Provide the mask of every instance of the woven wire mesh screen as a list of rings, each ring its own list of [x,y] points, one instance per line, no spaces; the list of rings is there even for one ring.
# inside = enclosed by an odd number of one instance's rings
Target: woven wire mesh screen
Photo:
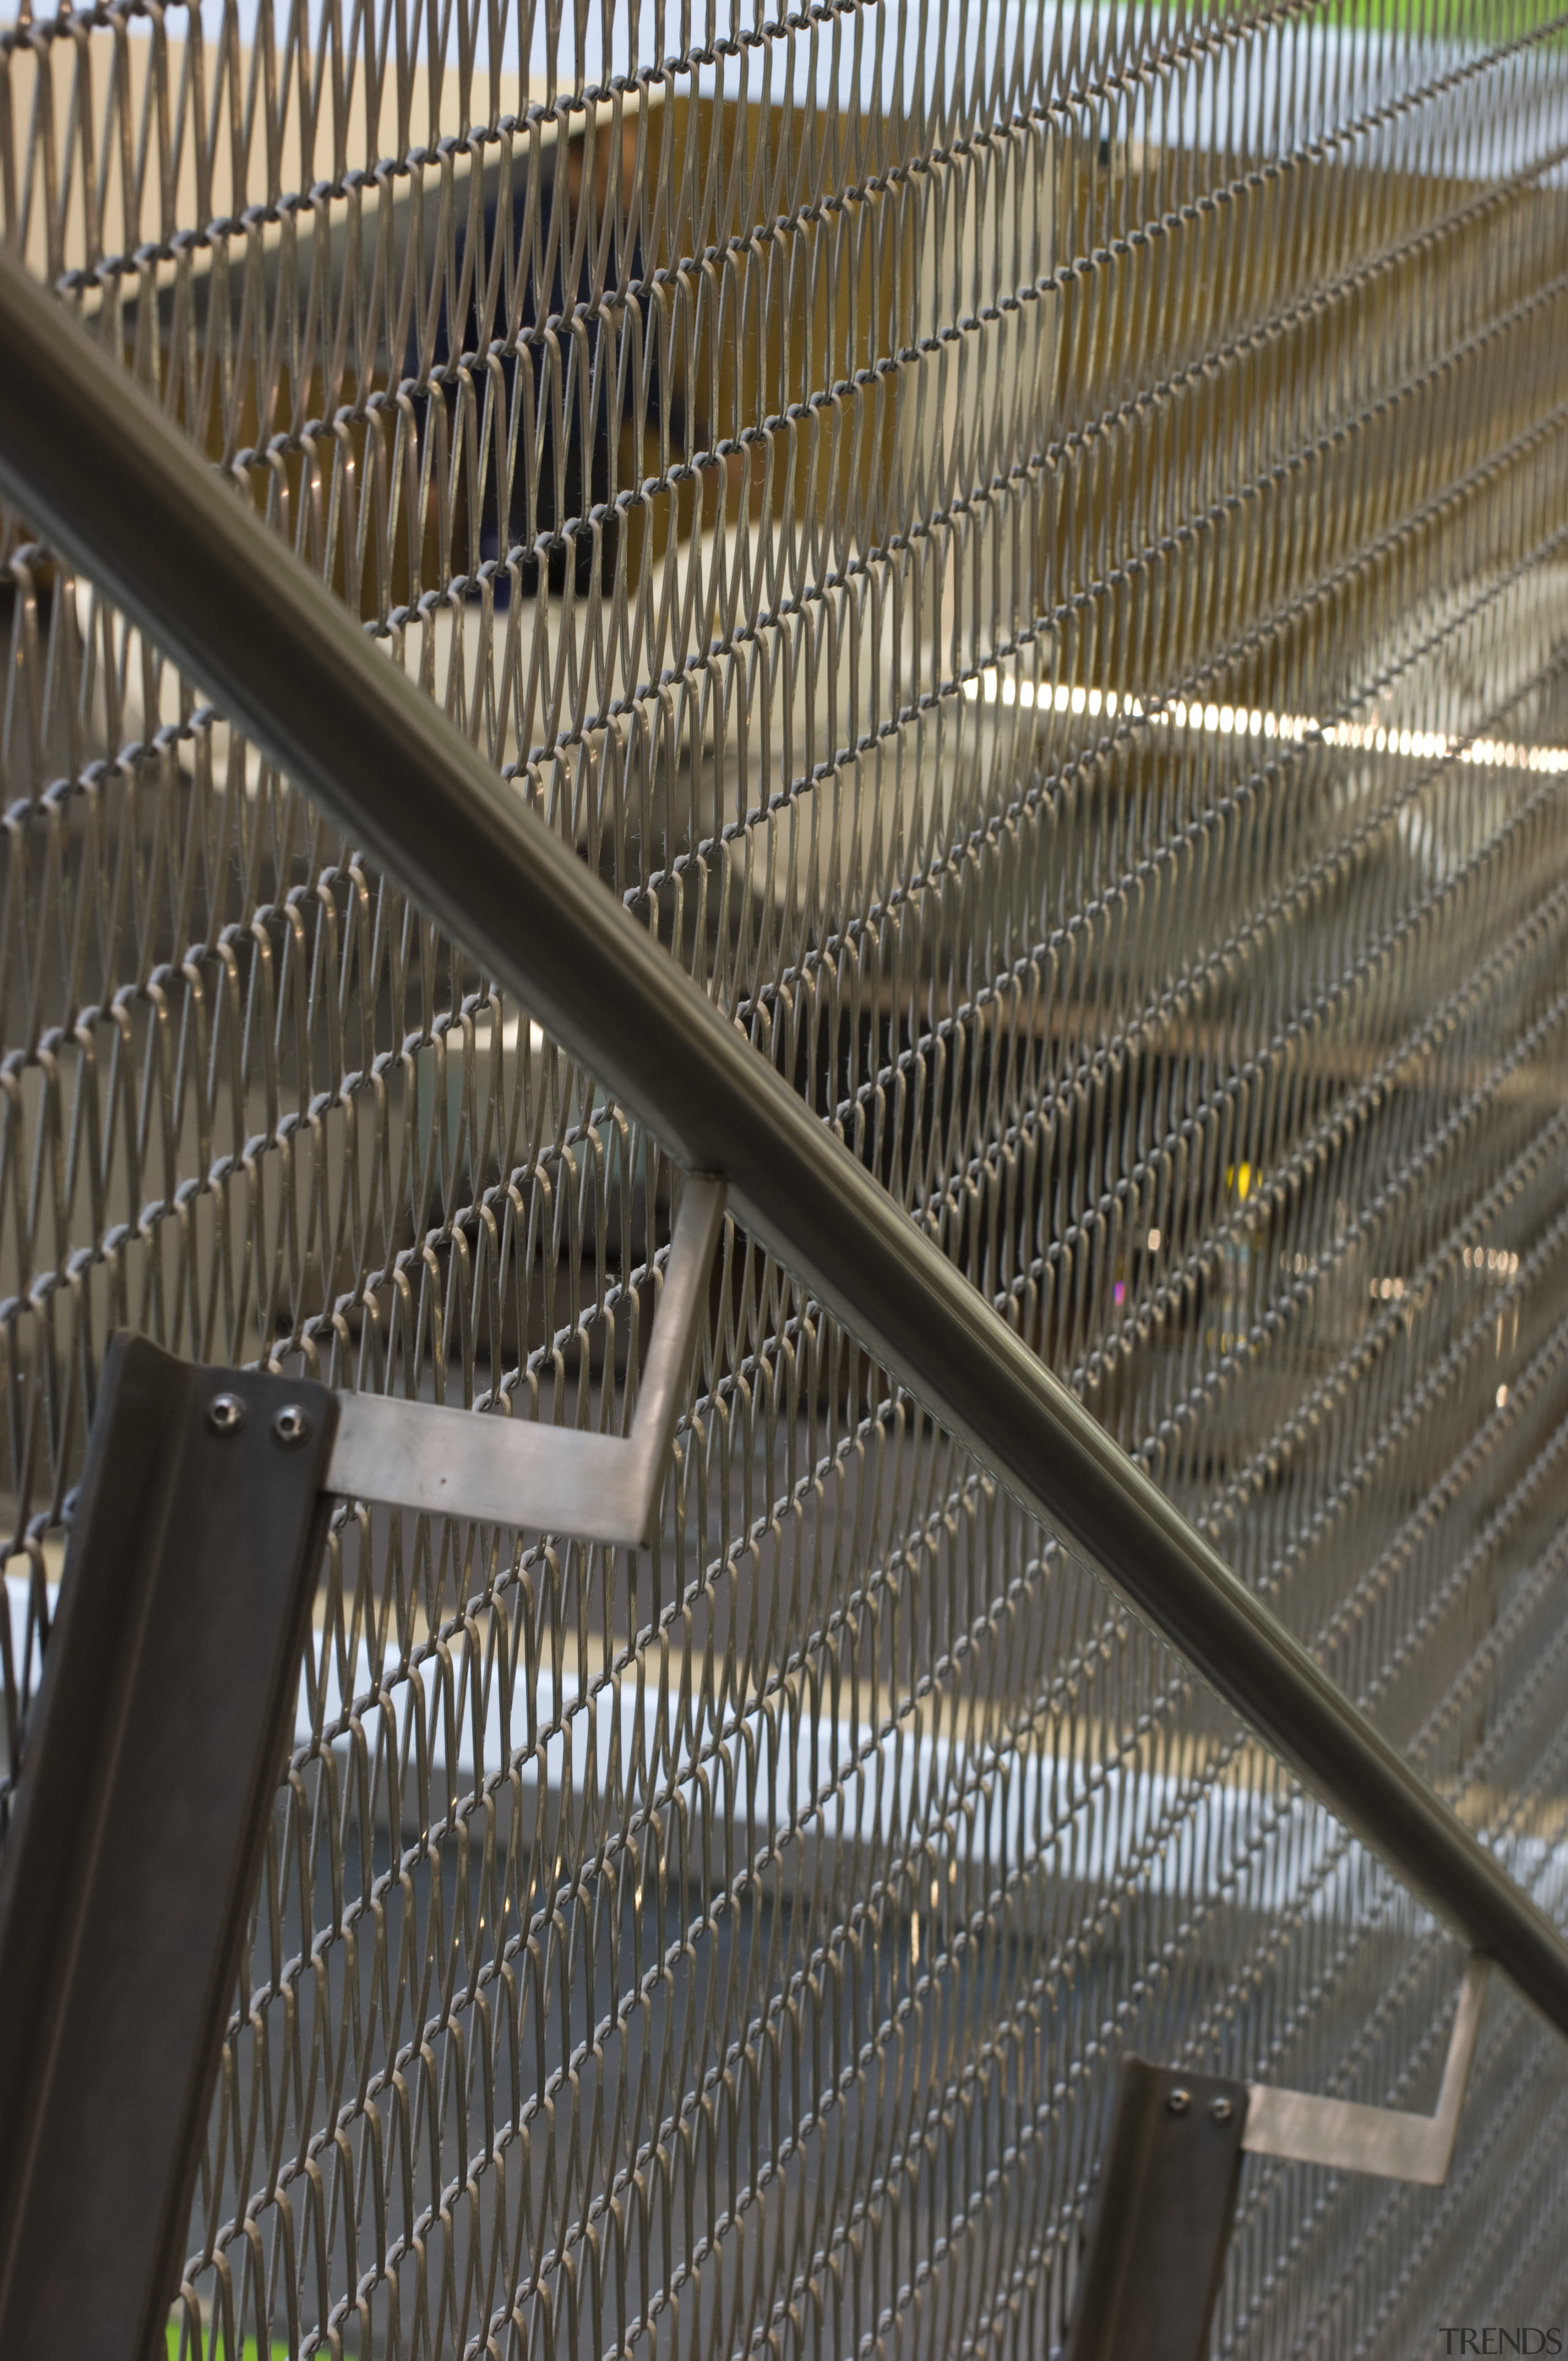
[[[1567,21],[1533,7],[828,6],[800,14],[209,4],[22,21],[0,44],[0,205],[9,240],[850,1143],[1553,1911],[1567,1910],[1563,1465],[1568,1434],[1568,841]],[[1389,2103],[1431,2103],[1460,1965],[1432,1921],[771,1261],[729,1235],[655,1547],[634,1554],[345,1506],[335,1526],[204,2153],[171,2356],[1043,2355],[1061,2344],[1117,2059],[1126,2051]],[[627,1421],[680,1183],[655,1144],[305,806],[221,713],[14,517],[7,522],[0,1194],[8,1761],[36,1682],[101,1351],[117,1323],[190,1354],[614,1432]],[[1448,2322],[1552,2318],[1564,2286],[1559,2047],[1497,1995],[1445,2191],[1250,2162],[1215,2339],[1226,2353],[1414,2355]]]

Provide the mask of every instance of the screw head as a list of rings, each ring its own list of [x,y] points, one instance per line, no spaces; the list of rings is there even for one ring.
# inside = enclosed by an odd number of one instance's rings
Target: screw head
[[[279,1411],[273,1422],[273,1433],[278,1444],[284,1448],[293,1448],[303,1443],[310,1433],[311,1423],[308,1414],[300,1404],[288,1404]]]
[[[1222,2096],[1215,2099],[1212,2103],[1210,2111],[1212,2118],[1217,2125],[1223,2125],[1231,2121],[1234,2112],[1234,2103],[1229,2099]]]
[[[227,1437],[237,1433],[244,1426],[246,1415],[244,1403],[236,1394],[222,1391],[214,1397],[209,1406],[206,1419],[210,1429],[219,1436]]]
[[[1189,2111],[1190,2104],[1190,2094],[1185,2088],[1178,2087],[1169,2092],[1167,2102],[1168,2111],[1174,2115],[1183,2115]]]

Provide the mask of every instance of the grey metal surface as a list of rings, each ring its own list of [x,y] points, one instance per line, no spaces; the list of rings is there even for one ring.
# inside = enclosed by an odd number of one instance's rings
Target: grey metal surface
[[[1094,2213],[1066,2347],[1068,2361],[1203,2361],[1231,2234],[1242,2168],[1242,2130],[1248,2108],[1248,2091],[1230,2080],[1166,2069],[1132,2056],[1122,2061],[1112,2123],[1097,2180]]]
[[[699,1321],[707,1313],[710,1270],[723,1217],[724,1184],[697,1177],[685,1182],[644,1363],[638,1375],[635,1413],[625,1437],[542,1427],[519,1418],[477,1419],[457,1409],[367,1393],[345,1398],[326,1479],[331,1490],[369,1502],[550,1532],[609,1545],[641,1547],[653,1539],[679,1415],[685,1402]]]
[[[952,10],[911,40],[874,8],[799,22],[399,15],[293,18],[43,20],[7,43],[5,229],[468,738],[1003,1315],[1066,1386],[1558,1919],[1568,1683],[1559,1624],[1564,1115],[1561,43],[1547,16],[1345,25],[1310,16]],[[1431,2103],[1460,1962],[1430,1918],[842,1328],[757,1231],[729,1232],[658,1543],[634,1554],[360,1508],[335,1528],[191,2246],[184,2331],[355,2350],[1025,2352],[1060,2342],[1116,2059],[1126,2050],[1384,2106]],[[0,1288],[11,1535],[7,1737],[33,1679],[103,1335],[122,1316],[191,1355],[315,1367],[334,1384],[621,1433],[668,1233],[674,1129],[656,1145],[629,1114],[643,1074],[587,1075],[557,1038],[611,1020],[587,972],[560,1005],[521,1005],[485,962],[523,923],[483,869],[446,929],[408,906],[173,663],[29,537],[11,527]],[[1442,2320],[1551,2315],[1563,2273],[1553,2115],[1568,2088],[1552,2039],[1507,1999],[1484,2025],[1453,2171],[1441,2192],[1251,2164],[1216,2334],[1243,2352],[1410,2355]],[[425,758],[414,717],[379,788]]]
[[[160,2337],[183,2256],[199,2152],[271,1812],[326,1524],[323,1482],[337,1410],[330,1390],[278,1375],[193,1368],[136,1336],[120,1338],[108,1359],[71,1541],[70,1575],[0,1869],[0,2350],[19,2356],[67,2351],[87,2361],[145,2361]]]
[[[1459,1996],[1435,2112],[1430,2117],[1255,2083],[1249,2085],[1242,2147],[1248,2153],[1438,2186],[1445,2180],[1452,2158],[1485,2000],[1486,1962],[1470,1961]]]

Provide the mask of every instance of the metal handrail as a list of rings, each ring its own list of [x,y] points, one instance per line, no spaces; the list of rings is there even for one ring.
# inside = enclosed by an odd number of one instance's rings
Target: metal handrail
[[[1056,1530],[1194,1665],[1294,1772],[1476,1952],[1488,1957],[1561,2032],[1568,2036],[1568,1943],[1494,1858],[915,1223],[576,855],[376,648],[339,600],[272,534],[71,316],[8,256],[0,258],[0,488],[68,559],[97,582],[387,873],[526,1005],[692,1172],[722,1175],[737,1216],[1030,1512]]]

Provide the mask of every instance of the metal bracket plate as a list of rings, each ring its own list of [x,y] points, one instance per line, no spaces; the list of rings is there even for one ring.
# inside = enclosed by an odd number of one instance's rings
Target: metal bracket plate
[[[107,1359],[60,1599],[0,1874],[0,2353],[81,2353],[131,2361],[159,2344],[179,2264],[206,2106],[334,1493],[627,1543],[641,1543],[656,1515],[724,1206],[721,1182],[686,1182],[641,1380],[632,1433],[624,1440],[379,1398],[347,1397],[278,1376],[191,1367],[137,1336],[117,1336]],[[96,2225],[89,2246],[58,2235],[58,2224],[85,2217]]]
[[[1472,1957],[1463,1982],[1436,2111],[1431,2117],[1259,2085],[1249,2086],[1243,2148],[1247,2152],[1437,2186],[1445,2181],[1457,2133],[1458,2121],[1478,2033],[1485,1995],[1486,1961]]]
[[[1462,1986],[1436,2113],[1430,2117],[1156,2068],[1134,2057],[1122,2063],[1112,2129],[1102,2168],[1091,2231],[1066,2350],[1066,2361],[1202,2361],[1234,2218],[1242,2156],[1258,2154],[1438,2185],[1446,2178],[1482,2012],[1487,1963],[1473,1957]]]
[[[685,1181],[640,1385],[632,1432],[625,1439],[375,1395],[341,1396],[337,1438],[327,1479],[332,1491],[349,1498],[540,1530],[607,1543],[638,1547],[652,1538],[724,1208],[724,1182],[699,1175]]]

